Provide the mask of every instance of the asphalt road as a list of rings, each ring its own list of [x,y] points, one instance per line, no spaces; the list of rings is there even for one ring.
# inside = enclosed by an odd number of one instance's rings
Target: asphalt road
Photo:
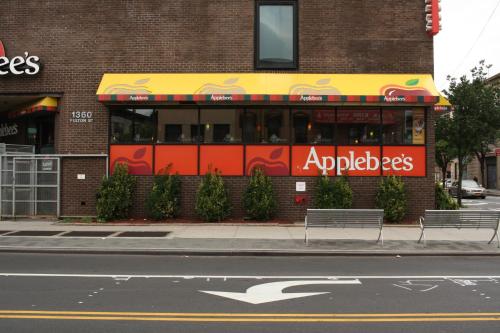
[[[0,332],[223,332],[479,332],[500,332],[500,258],[496,257],[303,257],[186,257],[103,255],[0,254]]]
[[[463,199],[463,205],[464,205],[466,209],[491,209],[500,210],[500,196],[488,196],[484,199],[478,199],[474,198],[470,199]]]

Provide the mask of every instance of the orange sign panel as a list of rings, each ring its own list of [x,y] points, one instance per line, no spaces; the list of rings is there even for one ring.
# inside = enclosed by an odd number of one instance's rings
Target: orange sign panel
[[[335,146],[293,146],[292,151],[292,176],[317,176],[320,174],[326,174],[330,176],[335,176]]]
[[[252,170],[256,167],[260,167],[264,169],[266,175],[273,176],[285,176],[289,175],[289,157],[290,151],[289,146],[266,146],[250,145],[246,147],[246,174],[251,175]]]
[[[129,174],[134,175],[152,175],[153,145],[110,145],[110,170],[112,174],[115,168],[118,163],[123,163],[128,165]]]
[[[426,149],[422,146],[417,147],[413,146],[383,146],[383,157],[382,161],[383,173],[385,175],[411,176],[418,177],[422,177],[426,175]]]
[[[171,175],[177,173],[180,175],[197,175],[198,171],[198,147],[195,145],[159,145],[155,147],[155,174],[167,174],[169,171]]]
[[[209,146],[200,146],[200,174],[203,175],[208,171],[211,165],[212,170],[219,170],[223,176],[243,176],[243,145],[211,145]]]

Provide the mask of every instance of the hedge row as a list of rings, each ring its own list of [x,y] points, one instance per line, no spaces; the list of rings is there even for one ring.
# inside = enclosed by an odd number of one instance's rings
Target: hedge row
[[[107,221],[128,218],[133,199],[133,194],[135,186],[135,178],[128,174],[127,165],[119,164],[115,169],[113,175],[103,180],[97,195],[97,212],[99,221]],[[219,172],[211,170],[202,178],[196,194],[195,211],[200,218],[208,222],[222,221],[231,215],[231,205],[228,193],[222,177]],[[156,220],[163,220],[176,217],[180,214],[181,180],[177,174],[167,174],[154,177],[153,185],[146,201],[146,209],[150,218]],[[271,180],[261,168],[255,168],[243,195],[243,205],[248,219],[263,221],[272,219],[276,215],[277,203]],[[407,202],[405,185],[400,177],[388,176],[381,180],[376,194],[375,203],[376,208],[384,209],[387,222],[402,222],[407,211]],[[340,208],[347,209],[352,207],[353,193],[348,180],[345,176],[339,177],[334,180],[327,176],[319,176],[315,187],[313,204],[315,208]],[[457,209],[456,204],[441,187],[436,186],[436,209]]]

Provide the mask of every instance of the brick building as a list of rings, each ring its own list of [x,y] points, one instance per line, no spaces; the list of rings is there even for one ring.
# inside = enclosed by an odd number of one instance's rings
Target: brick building
[[[95,215],[95,193],[102,176],[118,162],[126,161],[138,178],[134,216],[144,216],[144,201],[155,173],[160,173],[169,162],[183,176],[182,216],[193,219],[194,194],[202,176],[210,164],[223,173],[233,202],[233,217],[243,217],[241,194],[252,166],[262,164],[273,178],[279,204],[278,219],[301,220],[310,201],[317,173],[347,174],[353,190],[355,208],[373,207],[377,184],[384,174],[401,174],[408,188],[409,218],[414,219],[426,209],[434,207],[434,140],[432,107],[438,95],[433,83],[433,39],[427,30],[423,0],[327,0],[268,1],[252,0],[193,0],[171,1],[150,0],[26,1],[4,0],[0,17],[0,39],[5,60],[0,60],[0,123],[5,129],[0,142],[35,145],[37,152],[62,154],[61,177],[61,216]],[[67,154],[109,154],[109,159],[83,156],[72,157]],[[306,192],[296,192],[296,182],[306,182]]]

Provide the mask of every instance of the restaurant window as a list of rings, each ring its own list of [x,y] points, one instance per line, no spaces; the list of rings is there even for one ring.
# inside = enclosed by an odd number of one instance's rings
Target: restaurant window
[[[183,144],[196,143],[199,135],[197,130],[198,122],[198,109],[160,109],[158,112],[158,134],[157,143],[172,143]]]
[[[293,142],[297,144],[334,144],[335,114],[335,109],[319,109],[317,110],[293,110],[292,114],[293,124],[293,129],[292,133],[293,137]]]
[[[199,143],[204,142],[204,136],[205,126],[196,124],[192,124],[190,128],[191,140],[194,143]]]
[[[425,144],[425,129],[424,108],[400,108],[398,109],[384,109],[382,114],[383,120],[383,142],[388,145],[393,144],[405,144],[409,145],[414,144]]]
[[[297,5],[296,1],[265,0],[256,0],[255,45],[255,64],[257,69],[297,69]]]
[[[290,124],[289,119],[289,109],[247,109],[243,118],[244,122],[242,123],[245,143],[253,144],[282,144],[290,142],[290,133],[289,128]]]
[[[380,113],[379,109],[371,109],[358,108],[354,109],[337,109],[337,143],[340,145],[373,145],[380,144]]]
[[[154,109],[137,109],[128,108],[124,109],[116,109],[111,112],[111,143],[153,143],[155,132],[155,114]]]
[[[203,135],[203,143],[216,143],[221,144],[242,143],[242,125],[241,123],[243,111],[242,109],[202,109],[200,112],[200,123],[203,128],[201,132]]]

